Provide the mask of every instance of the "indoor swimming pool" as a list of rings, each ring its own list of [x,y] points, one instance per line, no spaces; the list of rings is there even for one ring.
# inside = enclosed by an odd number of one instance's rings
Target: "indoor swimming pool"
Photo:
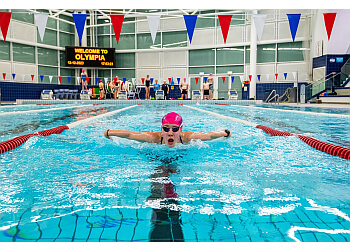
[[[168,104],[160,105],[106,104],[94,105],[59,104],[55,105],[17,105],[0,107],[0,143],[16,137],[65,125],[74,124],[61,133],[42,137],[34,136],[18,147],[0,155],[0,242],[138,242],[161,241],[210,242],[350,242],[350,189],[349,160],[327,154],[311,147],[295,136],[271,136],[250,124],[257,124],[285,132],[307,136],[350,149],[350,113],[348,109],[322,109],[278,106],[193,104],[183,105]],[[132,130],[141,132],[160,131],[162,117],[169,112],[176,112],[182,116],[184,123],[184,131],[207,132],[228,129],[232,132],[231,138],[221,138],[211,141],[195,141],[172,148],[152,143],[143,143],[116,137],[109,140],[102,135],[106,129]]]

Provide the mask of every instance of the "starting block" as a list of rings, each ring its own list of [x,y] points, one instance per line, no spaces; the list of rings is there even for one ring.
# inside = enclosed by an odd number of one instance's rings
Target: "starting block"
[[[238,99],[238,95],[237,91],[233,90],[230,90],[228,94],[229,94],[229,100],[237,100]]]
[[[162,90],[157,90],[155,96],[156,98],[154,99],[159,100],[164,100],[164,91]]]
[[[121,91],[117,94],[118,100],[127,100],[127,92],[125,91]]]
[[[90,95],[89,91],[85,90],[82,90],[80,94],[80,99],[83,100],[90,100]]]
[[[199,90],[193,90],[192,93],[192,98],[190,99],[195,100],[201,100],[201,94]]]
[[[46,100],[52,100],[53,92],[52,90],[42,90],[41,95],[41,99]]]

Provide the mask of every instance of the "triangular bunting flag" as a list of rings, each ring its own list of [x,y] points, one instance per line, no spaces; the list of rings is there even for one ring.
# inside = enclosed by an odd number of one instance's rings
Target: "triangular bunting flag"
[[[49,76],[49,78],[50,84],[52,81],[53,76]]]
[[[301,14],[287,14],[288,20],[289,20],[290,30],[292,37],[294,43],[295,38],[299,23]]]
[[[80,85],[80,78],[82,77],[77,77],[77,81]]]
[[[171,78],[168,78],[169,84],[171,83]]]
[[[105,85],[106,83],[107,85],[108,78],[104,78]]]
[[[32,81],[34,80],[34,75],[31,75]]]
[[[148,23],[151,34],[152,40],[154,45],[156,36],[160,21],[160,15],[150,15],[148,16],[147,17]]]
[[[270,74],[266,74],[267,80],[268,82],[269,80]]]
[[[180,84],[180,82],[181,78],[177,78],[178,84]]]
[[[198,84],[198,82],[199,78],[197,77],[194,79],[196,80],[196,84]]]
[[[224,43],[226,43],[226,41],[230,25],[232,17],[232,15],[218,15],[220,25],[224,40]]]
[[[252,75],[249,75],[249,79],[251,82],[252,76]]]
[[[81,42],[83,33],[85,25],[87,14],[73,14],[73,17],[75,24],[79,39],[80,44]]]
[[[62,77],[63,76],[59,76],[58,79],[59,79],[59,83],[61,83]]]
[[[242,84],[244,81],[244,76],[240,76],[240,80]]]
[[[286,81],[287,75],[287,73],[284,73],[284,77]]]
[[[125,83],[126,82],[126,78],[123,78],[123,82]],[[151,83],[153,81],[151,78]]]
[[[234,81],[234,76],[231,76],[231,83],[235,82]]]
[[[87,84],[89,84],[89,79],[91,78],[87,77],[86,76]]]
[[[323,13],[324,17],[324,20],[327,33],[328,37],[328,41],[329,40],[331,35],[334,23],[337,13]]]
[[[260,83],[260,79],[261,75],[257,75],[258,80]]]
[[[48,18],[48,13],[34,13],[35,25],[37,26],[41,40],[42,42],[43,40],[43,39],[47,22]]]
[[[174,82],[172,77],[171,80],[171,85],[174,85]]]
[[[293,77],[295,81],[296,78],[296,73],[298,72],[293,72]]]
[[[6,38],[8,30],[9,25],[11,18],[11,12],[0,12],[0,26],[4,40],[5,42],[6,40]]]
[[[3,78],[5,81],[6,75],[6,73],[3,73]]]
[[[223,82],[224,85],[225,82],[225,78],[227,78],[223,76],[222,78]]]
[[[72,82],[71,81],[71,76],[66,77],[68,78],[68,83]]]
[[[257,14],[253,15],[254,24],[255,24],[257,34],[259,42],[260,42],[262,36],[264,25],[266,18],[267,15],[265,14]]]
[[[151,84],[153,84],[153,79],[155,78],[150,78]]]
[[[12,76],[14,81],[15,78],[15,75],[17,75],[13,73]]]
[[[141,78],[142,82],[142,84],[144,84],[145,78]]]
[[[133,86],[135,83],[136,78],[132,78],[132,80]]]
[[[275,75],[276,81],[278,77],[278,73],[276,73]]]
[[[190,42],[191,43],[195,27],[197,19],[197,15],[183,15],[184,19],[187,30],[188,35]]]
[[[41,82],[43,82],[44,75],[40,75]]]
[[[119,42],[120,33],[121,31],[124,18],[124,15],[118,15],[112,14],[114,15],[110,15],[110,16],[114,31],[117,42],[117,45]]]

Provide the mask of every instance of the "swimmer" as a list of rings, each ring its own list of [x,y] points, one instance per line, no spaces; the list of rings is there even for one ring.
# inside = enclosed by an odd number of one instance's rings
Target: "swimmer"
[[[104,136],[109,139],[110,136],[115,136],[134,140],[142,142],[155,143],[160,144],[164,144],[171,148],[175,146],[178,143],[187,143],[194,139],[199,139],[203,141],[216,139],[222,137],[231,137],[231,131],[227,129],[220,131],[215,131],[207,133],[197,132],[186,132],[182,131],[183,125],[182,117],[178,113],[172,112],[165,115],[162,120],[161,132],[136,132],[124,130],[112,130],[108,129],[104,132]]]

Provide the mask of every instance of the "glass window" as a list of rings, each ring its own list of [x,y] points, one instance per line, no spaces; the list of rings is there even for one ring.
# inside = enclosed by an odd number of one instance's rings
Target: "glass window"
[[[98,35],[98,47],[110,47],[110,35]]]
[[[116,68],[135,68],[135,53],[117,53],[116,56]]]
[[[187,45],[187,31],[176,31],[174,32],[163,32],[163,48],[180,47],[186,47]]]
[[[214,65],[215,63],[215,50],[213,49],[205,49],[201,50],[190,50],[189,53],[189,65],[191,66],[210,65]]]
[[[58,61],[57,50],[48,49],[44,48],[38,48],[38,64],[50,65],[57,66],[58,66]]]
[[[217,65],[232,64],[244,64],[244,47],[237,47],[235,48],[225,48],[217,49]]]
[[[209,15],[206,17],[197,17],[196,27],[194,28],[200,28],[215,27],[215,22],[216,16],[214,15]],[[215,13],[215,10],[208,10],[204,11],[200,11],[199,13],[196,13],[200,15],[206,14]]]
[[[303,42],[291,42],[289,43],[284,43],[278,44],[277,60],[278,62],[295,61],[304,61],[304,53],[307,49],[308,48],[303,48],[302,43]]]
[[[250,46],[246,46],[245,49],[245,63],[250,63]]]
[[[117,75],[119,79],[123,80],[123,78],[126,78],[126,80],[132,82],[132,78],[135,78],[135,70],[133,69],[113,69],[112,71],[112,75],[113,77]]]
[[[200,72],[204,72],[204,74],[207,74],[214,73],[214,69],[215,71],[214,67],[190,67],[189,70],[189,74],[199,74]]]
[[[11,12],[12,12],[11,16],[11,20],[12,19],[20,21],[29,23],[34,24],[34,15],[30,11],[23,9],[12,9]]]
[[[217,66],[217,73],[227,73],[228,71],[232,71],[234,73],[244,73],[244,66],[242,65],[237,65],[233,66]]]
[[[0,41],[0,60],[10,60],[10,44],[9,42],[5,42],[1,40]]]
[[[135,49],[135,36],[134,34],[130,35],[120,35],[119,42],[117,45],[117,41],[115,36],[113,33],[112,42],[112,47],[116,48],[116,50],[134,49]]]
[[[74,21],[72,15],[71,17],[64,15],[59,15],[61,19],[63,19],[70,22],[70,23],[65,22],[63,21],[59,21],[59,27],[60,31],[64,31],[69,32],[74,34],[75,30],[75,28]],[[70,24],[71,23],[73,24]]]
[[[111,26],[110,21],[109,19],[98,19],[97,23],[100,24],[107,24],[102,26],[97,26],[97,31],[98,35],[106,34],[110,34],[111,30]]]
[[[50,45],[57,46],[57,32],[53,30],[47,29],[45,29],[44,37],[42,42],[41,39],[39,32],[37,32],[37,42],[39,43],[46,44]]]
[[[230,25],[238,25],[245,24],[245,13],[244,12],[240,13],[232,14],[232,16],[231,20]],[[218,17],[217,20],[217,26],[220,27],[220,23]],[[223,10],[223,13],[218,14],[220,15],[226,15]],[[229,15],[231,15],[230,13]]]
[[[59,83],[58,76],[58,68],[52,67],[38,66],[38,72],[39,78],[38,76],[39,82],[40,83],[50,83],[50,79],[49,76],[52,76],[52,80],[51,83],[53,84],[57,84]],[[41,82],[40,76],[43,75],[43,81]]]
[[[97,74],[100,79],[103,79],[103,83],[104,82],[104,78],[108,78],[108,81],[111,81],[111,70],[109,69],[98,69],[98,73]]]
[[[132,21],[135,21],[135,18],[124,18],[122,27],[121,32],[121,34],[130,33],[135,33],[135,22]]]
[[[257,63],[273,62],[275,61],[276,45],[277,44],[268,44],[264,45],[258,45],[257,48]]]
[[[35,50],[34,46],[27,45],[21,44],[13,43],[13,59],[14,61],[30,63],[35,63]]]
[[[61,32],[59,33],[59,37],[60,35],[59,40],[60,46],[64,47],[67,46],[74,46],[75,44],[75,36],[76,35],[67,33]]]
[[[155,43],[153,44],[151,33],[137,34],[137,49],[144,49],[157,48],[161,48],[161,34],[158,32],[155,39]]]
[[[71,85],[75,85],[75,69],[63,68],[61,68],[60,71],[60,75],[61,77],[62,75],[61,84]],[[72,77],[71,78],[70,82],[68,81],[68,77]]]

